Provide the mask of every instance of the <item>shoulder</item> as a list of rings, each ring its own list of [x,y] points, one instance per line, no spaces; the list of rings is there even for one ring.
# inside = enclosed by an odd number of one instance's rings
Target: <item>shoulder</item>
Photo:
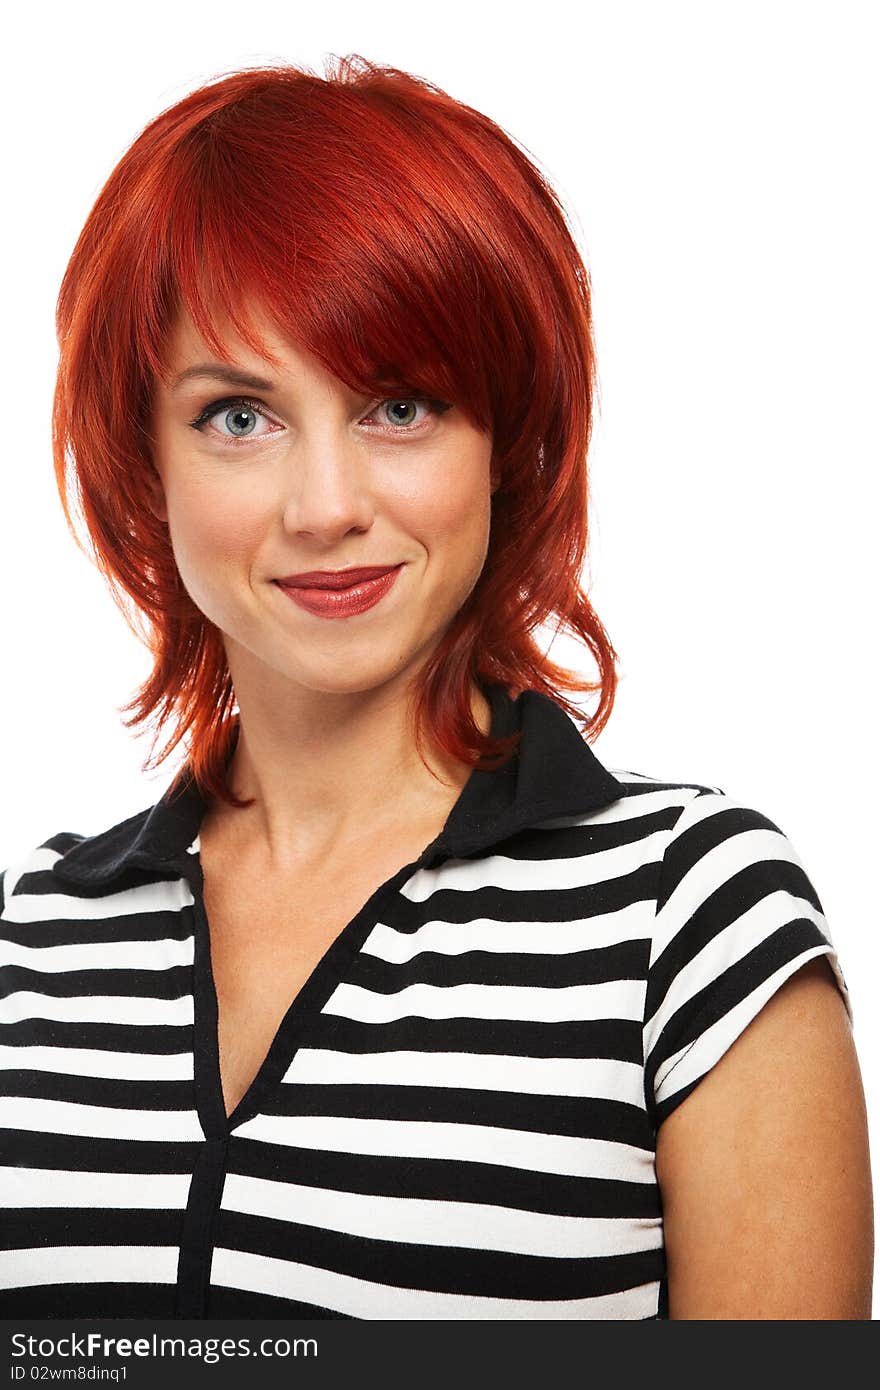
[[[622,794],[581,821],[582,850],[573,844],[570,852],[590,855],[586,877],[601,889],[603,901],[640,906],[633,929],[646,936],[643,1026],[645,1102],[655,1127],[677,1108],[783,985],[811,960],[824,955],[827,967],[813,972],[834,981],[852,1027],[853,1007],[843,968],[818,892],[793,840],[770,814],[713,783],[657,775],[609,766]]]
[[[696,784],[678,789],[665,783],[661,798],[670,797],[654,842],[652,890],[653,911],[643,1019],[646,1106],[658,1128],[724,1056],[771,999],[806,965],[824,956],[826,965],[816,964],[808,977],[835,984],[851,1029],[853,1021],[852,1002],[838,951],[820,897],[794,842],[767,812],[715,786]],[[645,797],[658,798],[658,782],[636,778],[630,785],[630,805]]]
[[[715,846],[738,835],[740,851],[750,847],[741,837],[750,829],[781,833],[776,825],[759,810],[745,805],[713,783],[651,773],[603,764],[604,773],[614,788],[599,804],[571,814],[560,814],[531,822],[543,841],[541,853],[549,857],[585,857],[591,876],[606,869],[620,879],[627,874],[638,876],[633,881],[633,894],[658,906],[669,895],[672,879],[694,869],[697,879],[714,865],[710,853]],[[753,840],[750,851],[760,858],[764,846]],[[608,856],[599,862],[594,856],[604,853]]]
[[[658,866],[654,895],[657,914],[668,920],[692,906],[710,891],[726,885],[756,893],[760,886],[787,887],[811,903],[818,914],[823,908],[793,841],[765,809],[744,800],[715,784],[662,778],[611,767],[612,774],[621,784],[623,795],[607,809],[609,817],[639,830],[650,843],[651,857]]]
[[[612,788],[599,805],[585,809],[582,813],[545,819],[540,823],[546,828],[609,826],[607,836],[610,840],[616,834],[635,848],[642,842],[651,854],[664,848],[681,817],[697,801],[707,808],[726,800],[723,789],[711,783],[626,769],[602,763],[602,770]],[[619,827],[616,832],[609,827]]]
[[[16,921],[27,915],[35,922],[42,915],[54,916],[58,898],[95,895],[100,884],[90,885],[89,880],[93,868],[100,880],[104,867],[112,864],[112,856],[122,850],[129,851],[143,829],[151,808],[146,808],[91,834],[68,830],[58,831],[37,844],[13,854],[5,865],[0,864],[0,919]]]
[[[22,983],[31,980],[31,971],[39,960],[41,969],[53,956],[44,949],[78,938],[83,929],[85,918],[92,914],[67,895],[76,891],[62,884],[55,876],[55,867],[64,854],[83,841],[85,837],[74,832],[62,831],[12,857],[0,873],[0,994],[8,1007],[10,991],[31,987]]]
[[[828,959],[803,957],[757,1013],[748,1007],[749,1027],[734,1029],[736,1037],[699,1083],[661,1124],[656,1144],[656,1171],[662,1195],[671,1316],[678,1318],[805,1318],[856,1319],[870,1317],[872,1249],[870,1167],[865,1099],[853,1038]],[[801,1277],[806,1262],[811,1268],[810,1280]]]
[[[69,851],[87,839],[83,834],[70,831],[60,831],[36,845],[18,853],[5,866],[0,868],[0,915],[5,919],[12,909],[14,899],[23,894],[27,896],[54,891],[56,884],[53,872],[56,864]]]

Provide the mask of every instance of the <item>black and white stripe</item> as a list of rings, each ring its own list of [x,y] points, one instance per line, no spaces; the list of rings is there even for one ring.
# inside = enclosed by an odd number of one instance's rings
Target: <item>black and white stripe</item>
[[[514,702],[494,687],[493,717],[506,732],[514,719],[524,732],[517,777],[475,774],[439,840],[379,890],[338,939],[294,1003],[256,1082],[227,1124],[216,1074],[216,1037],[198,854],[198,805],[158,806],[91,840],[59,833],[5,872],[0,942],[0,1309],[4,1316],[291,1316],[375,1319],[651,1319],[666,1314],[662,1212],[654,1165],[656,1128],[709,1070],[784,980],[815,955],[827,956],[852,1019],[848,991],[818,898],[788,838],[764,816],[716,788],[603,769],[560,707],[532,692]]]

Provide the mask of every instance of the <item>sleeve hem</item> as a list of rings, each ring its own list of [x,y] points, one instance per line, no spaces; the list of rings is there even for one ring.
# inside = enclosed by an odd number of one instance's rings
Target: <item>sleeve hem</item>
[[[852,1028],[852,1007],[834,946],[827,942],[801,952],[783,965],[736,1008],[725,1014],[713,1026],[690,1043],[670,1062],[656,1086],[657,1099],[648,1109],[656,1132],[663,1121],[691,1092],[729,1049],[783,984],[810,960],[823,956],[828,958]],[[674,1090],[669,1080],[675,1076]]]

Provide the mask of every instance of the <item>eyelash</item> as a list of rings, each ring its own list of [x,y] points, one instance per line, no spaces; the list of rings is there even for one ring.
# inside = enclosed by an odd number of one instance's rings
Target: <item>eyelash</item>
[[[228,411],[236,406],[242,406],[270,419],[264,406],[257,401],[243,397],[226,397],[211,402],[189,423],[192,428],[201,433],[205,433],[205,427],[215,415],[224,410]],[[392,395],[377,402],[368,413],[373,414],[377,409],[390,401],[401,401],[414,402],[430,406],[435,415],[441,415],[451,408],[449,403],[429,398],[423,395],[402,395],[396,396]],[[382,433],[393,435],[403,435],[419,433],[423,429],[426,421],[415,425],[395,427],[379,427]],[[221,445],[235,447],[248,443],[257,438],[264,438],[269,436],[246,436],[238,437],[220,435]]]

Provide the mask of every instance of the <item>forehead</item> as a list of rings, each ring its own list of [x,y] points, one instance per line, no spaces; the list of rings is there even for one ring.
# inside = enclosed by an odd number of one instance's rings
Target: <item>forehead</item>
[[[310,384],[361,395],[381,388],[397,389],[408,383],[419,386],[424,364],[422,356],[407,350],[408,365],[363,353],[363,361],[354,366],[342,344],[330,345],[330,364],[294,336],[291,331],[256,300],[244,300],[238,322],[222,308],[210,308],[208,330],[217,336],[213,346],[186,304],[181,303],[164,342],[162,352],[162,386],[173,390],[179,374],[193,367],[223,362],[263,381],[266,390],[286,375],[300,379],[311,378]]]
[[[176,370],[196,360],[207,360],[216,357],[215,348],[199,329],[187,305],[180,305],[166,340],[166,359],[170,369]],[[226,355],[237,364],[250,366],[255,369],[269,365],[248,343],[236,323],[223,311],[211,311],[211,325]],[[294,345],[280,335],[277,327],[261,307],[248,305],[243,312],[243,321],[257,331],[269,351],[280,356],[290,352]]]
[[[194,367],[220,363],[241,368],[248,374],[268,381],[286,373],[317,376],[330,379],[331,375],[320,360],[284,332],[261,306],[248,304],[243,314],[244,331],[225,313],[213,311],[210,326],[217,338],[215,344],[201,331],[187,306],[181,305],[167,337],[163,355],[166,386],[172,390],[180,373]],[[244,335],[248,328],[260,341],[249,343]]]

